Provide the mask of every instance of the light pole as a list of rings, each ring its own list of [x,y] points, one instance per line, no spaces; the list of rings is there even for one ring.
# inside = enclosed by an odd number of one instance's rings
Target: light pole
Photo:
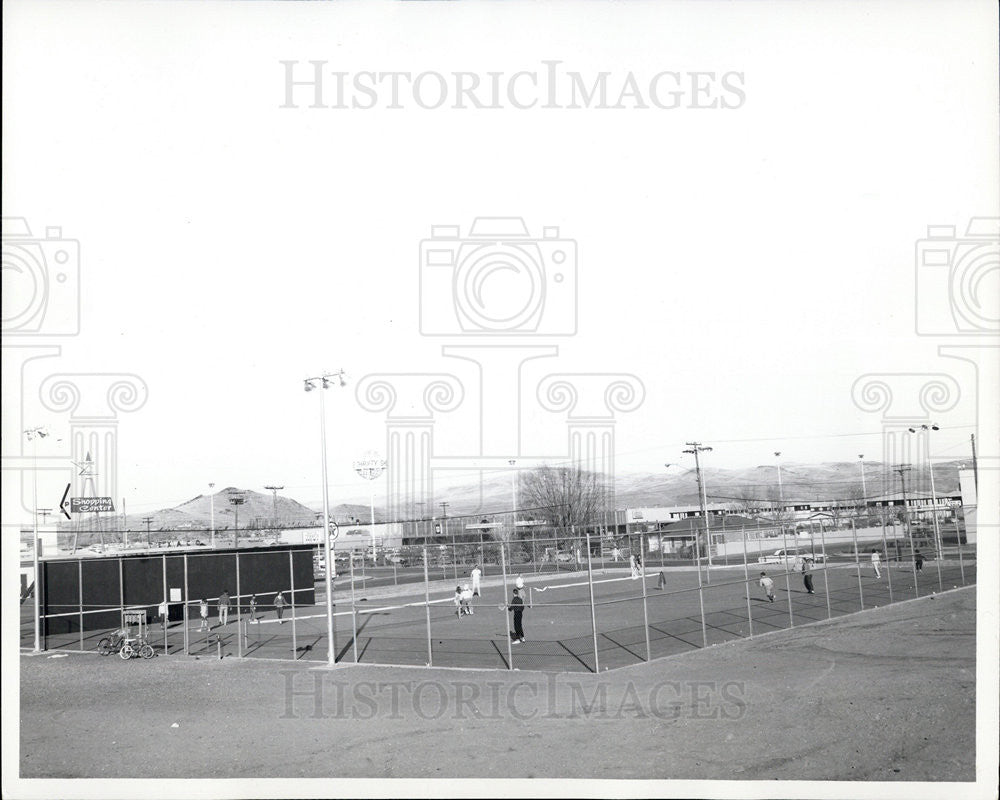
[[[704,520],[705,533],[707,553],[707,565],[710,569],[712,565],[711,544],[709,524],[707,508],[707,495],[704,481],[701,474],[699,453],[704,452],[710,452],[714,449],[709,446],[702,446],[697,442],[688,442],[686,443],[691,449],[681,451],[688,454],[694,454],[696,462],[696,473],[700,491],[700,499],[702,515]],[[700,572],[700,562],[699,564],[699,574]]]
[[[234,524],[234,547],[238,549],[238,537],[239,533],[238,522],[238,512],[239,506],[245,503],[245,498],[241,496],[231,497],[230,496],[229,501],[234,508],[235,519]]]
[[[32,502],[33,524],[32,558],[34,582],[34,634],[33,653],[40,653],[40,582],[38,554],[38,541],[39,537],[38,524],[37,493],[37,454],[36,443],[38,438],[44,438],[49,435],[47,430],[43,426],[26,430],[23,433],[32,444],[32,458],[33,466],[32,471],[33,497]]]
[[[861,477],[863,498],[863,510],[867,521],[867,494],[865,478],[864,461],[864,454],[859,454],[860,473]]]
[[[325,574],[325,584],[328,646],[327,663],[332,667],[335,663],[335,646],[333,616],[332,587],[331,573],[333,568],[333,562],[330,545],[330,527],[329,510],[325,413],[325,393],[320,391],[320,425],[323,509],[324,529],[324,551],[326,567]],[[346,386],[343,369],[335,373],[326,373],[317,377],[304,379],[304,390],[308,392],[318,388],[325,390],[329,388],[333,379],[337,379],[340,387]]]
[[[785,512],[783,493],[782,475],[780,458],[781,454],[781,451],[775,451],[774,455],[776,459],[777,467],[777,473],[779,489],[779,521],[781,528],[783,534],[784,532],[784,510]]]
[[[215,545],[214,507],[214,489],[215,483],[210,481],[209,485],[210,491],[210,539],[211,547],[214,551]]]
[[[510,458],[508,462],[511,468],[511,481],[512,505],[511,540],[513,540],[516,529],[517,503],[517,483],[516,460]]]
[[[275,530],[275,536],[277,536],[278,521],[277,506],[277,492],[285,488],[282,486],[264,486],[266,490],[272,491],[273,499],[273,520],[272,524]]]
[[[937,551],[937,557],[938,563],[940,563],[942,544],[940,536],[939,526],[937,512],[937,503],[933,469],[933,465],[930,454],[930,442],[929,431],[938,431],[939,427],[935,424],[922,424],[918,428],[910,427],[909,432],[916,433],[918,429],[926,432],[928,440],[927,453],[927,458],[930,475],[930,483],[932,499],[932,517],[935,536],[935,544]]]

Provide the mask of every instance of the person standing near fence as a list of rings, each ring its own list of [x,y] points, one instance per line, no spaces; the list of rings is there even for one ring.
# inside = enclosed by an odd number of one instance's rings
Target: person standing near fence
[[[228,616],[230,604],[230,599],[228,591],[224,591],[218,598],[218,608],[219,622],[220,626],[225,626],[228,622]]]
[[[631,578],[636,579],[642,577],[642,567],[639,554],[634,554],[631,559]]]
[[[248,604],[249,608],[248,615],[248,622],[257,622],[256,614],[257,602],[256,595],[252,594],[249,600]]]
[[[774,581],[769,577],[768,577],[766,572],[760,572],[761,578],[760,576],[759,584],[765,592],[769,602],[775,602],[774,587]]]
[[[808,594],[814,594],[813,582],[809,559],[803,559],[802,562],[801,570],[803,577],[803,582]]]
[[[508,612],[513,611],[513,630],[509,633],[513,643],[522,643],[525,641],[523,629],[523,618],[524,604],[519,594],[519,590],[515,588],[513,594],[510,604],[506,607]]]
[[[881,579],[881,574],[880,568],[881,564],[881,560],[879,552],[877,548],[873,548],[871,554],[871,562],[875,575],[875,579]]]
[[[200,600],[199,607],[200,623],[199,632],[204,631],[210,631],[211,627],[209,623],[209,606],[206,600],[204,598]]]
[[[169,610],[168,602],[165,598],[159,606],[158,611],[162,628],[166,629],[168,620]]]
[[[276,614],[279,624],[283,624],[282,614],[286,604],[282,591],[275,596],[274,605]]]
[[[915,552],[915,569],[917,573],[922,572],[923,565],[924,561],[924,556],[918,548]]]
[[[474,596],[480,596],[480,584],[482,572],[481,567],[477,564],[475,564],[471,572],[472,586],[472,591]]]

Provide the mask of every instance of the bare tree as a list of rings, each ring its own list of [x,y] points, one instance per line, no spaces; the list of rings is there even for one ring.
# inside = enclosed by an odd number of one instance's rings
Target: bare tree
[[[603,476],[574,467],[553,467],[545,465],[521,475],[519,498],[523,498],[523,505],[537,509],[535,513],[549,520],[553,527],[567,533],[574,530],[581,531],[588,525],[596,525],[603,511],[608,488]]]
[[[773,503],[766,499],[759,497],[757,490],[750,486],[744,486],[736,491],[733,500],[734,509],[739,513],[751,518],[756,518],[761,515],[770,512],[773,508]]]

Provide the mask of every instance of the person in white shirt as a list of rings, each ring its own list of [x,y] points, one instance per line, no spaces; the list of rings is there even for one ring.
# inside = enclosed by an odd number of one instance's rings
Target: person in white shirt
[[[461,597],[461,610],[466,614],[470,615],[474,614],[474,610],[471,605],[473,594],[471,589],[467,584],[462,586]]]
[[[774,587],[774,583],[772,579],[768,577],[766,572],[761,572],[761,576],[759,582],[759,584],[766,594],[768,598],[769,602],[775,602]]]
[[[875,575],[876,579],[880,579],[881,575],[880,569],[881,563],[880,555],[877,549],[873,549],[871,555],[871,562]]]
[[[477,563],[471,572],[472,588],[471,586],[472,593],[476,596],[480,596],[480,583],[482,572],[480,567]]]

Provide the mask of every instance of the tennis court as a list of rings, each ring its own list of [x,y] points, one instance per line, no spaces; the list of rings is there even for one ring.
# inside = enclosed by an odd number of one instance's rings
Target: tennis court
[[[644,578],[632,578],[626,570],[594,571],[592,585],[586,572],[525,576],[523,625],[526,642],[510,643],[511,615],[506,611],[515,576],[507,576],[506,591],[499,575],[487,576],[480,596],[472,598],[471,614],[457,615],[452,580],[394,587],[395,596],[378,598],[356,580],[352,605],[349,578],[336,581],[334,597],[334,638],[337,663],[384,664],[571,672],[598,672],[827,619],[976,582],[975,561],[967,557],[961,564],[947,559],[926,565],[918,574],[909,561],[885,565],[878,580],[869,564],[851,562],[816,565],[813,571],[814,595],[806,592],[801,574],[778,565],[752,565],[702,570],[700,589],[698,569],[647,569]],[[165,632],[155,623],[150,627],[151,641],[161,653],[209,657],[247,657],[325,662],[327,658],[325,599],[317,589],[316,604],[287,608],[280,622],[270,607],[258,607],[259,622],[248,622],[231,612],[229,625],[219,627],[212,608],[212,631],[198,631],[198,619],[170,624]],[[95,650],[104,630],[47,637],[47,649]],[[757,582],[763,568],[775,582],[775,602],[769,602]],[[22,644],[30,644],[30,625],[22,625]]]

